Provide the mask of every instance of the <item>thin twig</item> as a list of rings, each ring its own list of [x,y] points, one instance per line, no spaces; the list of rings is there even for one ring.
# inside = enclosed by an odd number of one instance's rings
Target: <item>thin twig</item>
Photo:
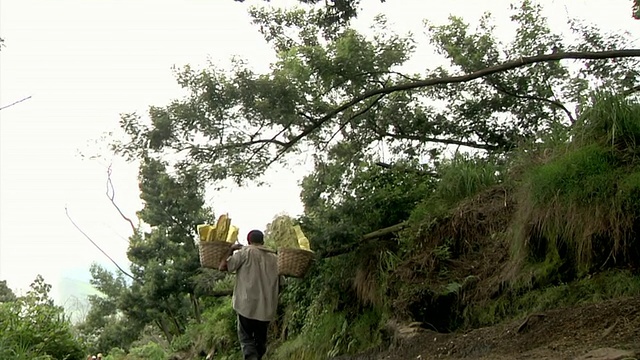
[[[124,214],[120,208],[115,202],[115,189],[113,185],[111,176],[112,172],[112,165],[109,165],[107,172],[107,181],[106,188],[107,186],[106,194],[112,204],[116,209],[123,219],[127,221],[130,225],[132,229],[134,235],[138,232],[131,219]]]
[[[31,98],[33,96],[29,96],[14,102],[8,105],[1,107],[0,106],[0,110],[2,110],[10,107],[27,100]]]
[[[555,106],[559,108],[566,113],[568,117],[571,124],[575,124],[576,121],[573,115],[563,104],[556,100],[540,97],[535,95],[523,94],[519,94],[513,91],[508,90],[504,87],[500,85],[489,80],[487,84],[492,87],[499,92],[501,92],[509,96],[527,100],[531,100],[545,102]]]
[[[71,217],[68,210],[67,206],[65,206],[65,211],[66,215],[69,220],[79,232],[83,235],[101,252],[117,267],[119,271],[133,280],[139,281],[127,272],[112,258],[90,237],[79,227]]]
[[[325,151],[331,142],[335,137],[339,133],[344,130],[345,127],[352,121],[359,116],[363,115],[376,105],[385,95],[384,93],[376,98],[368,105],[364,108],[359,111],[348,119],[342,124],[340,126],[334,133],[326,142],[324,147],[322,151]]]

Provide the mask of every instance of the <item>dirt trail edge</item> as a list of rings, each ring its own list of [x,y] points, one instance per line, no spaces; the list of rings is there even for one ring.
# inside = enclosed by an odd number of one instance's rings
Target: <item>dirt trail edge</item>
[[[465,333],[442,334],[419,328],[396,333],[396,345],[390,349],[382,352],[370,353],[350,357],[344,356],[335,359],[347,360],[458,359],[500,360],[505,359],[596,359],[603,360],[640,359],[640,297],[633,297],[605,301],[598,303],[531,314],[526,318],[490,327],[471,330]]]

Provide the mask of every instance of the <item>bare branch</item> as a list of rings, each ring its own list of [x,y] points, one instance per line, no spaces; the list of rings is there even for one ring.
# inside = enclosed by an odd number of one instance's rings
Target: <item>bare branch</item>
[[[123,219],[129,223],[132,230],[133,234],[137,234],[137,230],[132,220],[123,213],[120,208],[115,202],[115,189],[113,185],[111,177],[112,171],[112,165],[109,165],[107,172],[107,187],[106,194],[112,204],[116,209]]]
[[[396,75],[401,77],[407,80],[414,81],[420,81],[421,79],[414,78],[397,71],[375,71],[371,72],[365,72],[357,74],[355,75],[358,76],[369,75],[367,76],[375,75]]]
[[[282,147],[285,147],[289,144],[276,139],[276,137],[282,134],[288,127],[284,127],[280,132],[269,139],[258,139],[245,142],[241,143],[228,143],[224,145],[217,147],[218,149],[223,150],[232,149],[241,147],[245,147],[254,145],[263,144],[261,145],[275,144]],[[262,145],[260,149],[263,149]]]
[[[374,106],[385,96],[385,94],[381,94],[383,95],[380,95],[376,98],[368,105],[364,108],[359,111],[348,119],[338,128],[325,144],[324,150],[327,150],[326,149],[330,143],[335,137],[339,133],[354,119],[364,114],[370,110]]]
[[[414,172],[420,175],[424,175],[429,176],[435,178],[439,178],[439,175],[435,172],[427,171],[416,169],[405,169],[405,172],[410,172],[408,171]],[[375,165],[379,166],[386,169],[393,169],[394,165],[382,162],[376,162]]]
[[[0,110],[2,110],[18,104],[31,98],[33,97],[31,95],[20,100],[14,102],[8,105],[1,107],[0,106]]]
[[[133,280],[138,282],[140,281],[127,272],[112,258],[94,241],[77,225],[71,217],[68,210],[67,206],[65,206],[65,211],[66,215],[69,220],[79,232],[83,235],[101,252],[116,266],[119,271]]]
[[[575,124],[575,119],[573,115],[563,104],[558,101],[554,100],[533,95],[522,94],[518,94],[514,92],[510,91],[494,82],[488,81],[487,83],[496,90],[510,96],[522,99],[546,102],[559,108],[565,112],[570,120],[571,124]]]

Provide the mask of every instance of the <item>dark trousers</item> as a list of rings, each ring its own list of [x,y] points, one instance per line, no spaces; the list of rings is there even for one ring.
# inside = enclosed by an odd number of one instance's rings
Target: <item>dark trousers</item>
[[[245,360],[261,360],[266,352],[267,333],[269,322],[262,321],[246,318],[239,314],[238,315],[238,325],[237,329],[240,342]]]

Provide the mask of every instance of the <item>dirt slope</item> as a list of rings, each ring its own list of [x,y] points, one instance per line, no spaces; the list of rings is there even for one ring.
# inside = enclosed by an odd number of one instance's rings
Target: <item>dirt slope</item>
[[[602,348],[612,348],[631,351],[634,356],[585,357],[591,359],[633,359],[640,358],[640,297],[613,300],[571,308],[559,309],[531,315],[526,319],[515,321],[492,327],[477,329],[465,333],[443,334],[417,328],[410,331],[404,330],[395,348],[379,353],[365,354],[353,357],[340,357],[344,360],[451,359],[478,359],[482,360],[495,359],[575,359],[584,357],[587,352]]]

